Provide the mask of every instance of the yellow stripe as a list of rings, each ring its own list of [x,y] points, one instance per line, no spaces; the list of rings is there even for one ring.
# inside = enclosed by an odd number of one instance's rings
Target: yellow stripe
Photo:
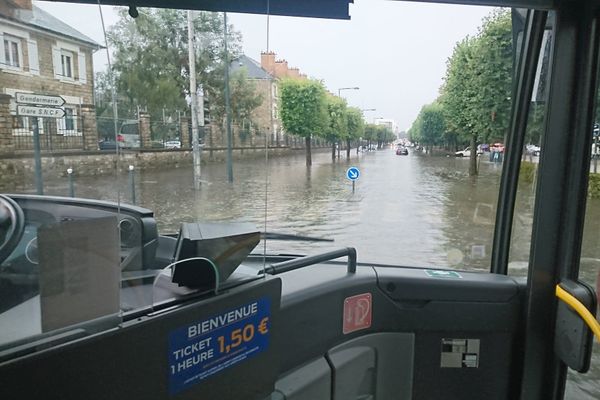
[[[560,287],[560,285],[556,285],[556,289],[555,293],[557,297],[573,308],[586,323],[592,331],[596,337],[600,343],[600,324],[585,306],[578,300],[576,298]]]

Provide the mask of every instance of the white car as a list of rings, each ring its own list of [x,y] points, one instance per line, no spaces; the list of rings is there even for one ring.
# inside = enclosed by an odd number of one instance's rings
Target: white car
[[[470,157],[471,153],[470,147],[468,147],[463,150],[459,151],[458,150],[455,154],[456,157]]]
[[[173,141],[166,141],[164,144],[164,148],[171,149],[180,149],[181,147],[181,142],[176,140],[171,140]]]

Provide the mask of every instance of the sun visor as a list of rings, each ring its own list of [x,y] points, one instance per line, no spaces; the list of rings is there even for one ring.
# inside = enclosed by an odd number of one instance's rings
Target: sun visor
[[[184,286],[195,287],[205,286],[208,281],[215,281],[217,277],[220,284],[229,277],[260,241],[260,233],[252,224],[240,223],[183,223],[181,226],[174,257],[180,266],[179,271],[176,264],[172,281]],[[190,260],[191,269],[184,266],[183,260]],[[188,280],[196,281],[204,281],[197,284],[185,284]],[[213,274],[213,264],[216,270],[216,278]],[[206,268],[206,264],[210,264],[210,268]]]
[[[191,9],[209,11],[276,15],[281,16],[310,17],[334,19],[350,19],[349,12],[349,5],[354,0],[247,0],[243,1],[235,0],[180,0],[176,2],[176,9]],[[112,5],[146,7],[173,8],[175,3],[171,0],[101,0],[102,5]],[[65,2],[98,4],[98,0],[60,0]]]

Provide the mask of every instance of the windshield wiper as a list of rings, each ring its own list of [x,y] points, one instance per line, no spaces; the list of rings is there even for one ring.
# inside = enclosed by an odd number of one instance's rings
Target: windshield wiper
[[[322,242],[334,242],[334,239],[313,237],[294,234],[279,233],[271,232],[261,232],[261,239],[273,240],[292,241],[299,241]],[[164,236],[176,238],[178,237],[178,233],[161,233],[161,236]]]

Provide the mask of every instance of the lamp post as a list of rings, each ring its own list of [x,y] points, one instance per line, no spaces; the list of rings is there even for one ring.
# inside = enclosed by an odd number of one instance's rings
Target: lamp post
[[[344,88],[339,88],[338,91],[338,97],[341,97],[341,91],[344,90],[359,90],[359,87],[342,87]]]

